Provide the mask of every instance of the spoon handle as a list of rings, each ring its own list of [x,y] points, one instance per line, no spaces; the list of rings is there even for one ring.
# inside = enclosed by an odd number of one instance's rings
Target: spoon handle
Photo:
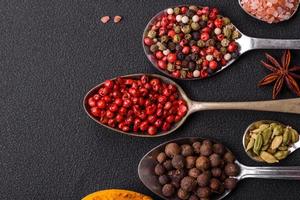
[[[291,99],[277,100],[263,101],[241,102],[211,102],[213,103],[205,102],[197,102],[193,101],[191,105],[191,112],[194,112],[204,110],[229,110],[227,109],[234,110],[248,110],[265,111],[276,112],[291,113],[300,114],[300,98],[295,98]]]
[[[256,38],[251,38],[251,43],[252,49],[300,49],[300,39],[274,39]]]
[[[239,178],[241,179],[248,178],[255,178],[274,179],[279,179],[296,180],[300,180],[300,166],[292,167],[251,167],[242,165],[241,168],[241,173]]]

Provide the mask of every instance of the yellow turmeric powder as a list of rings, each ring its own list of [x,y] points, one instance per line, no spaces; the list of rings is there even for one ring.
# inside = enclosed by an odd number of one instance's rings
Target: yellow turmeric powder
[[[98,191],[88,195],[81,200],[153,200],[153,199],[149,197],[139,193],[131,191],[126,190],[114,189],[108,189],[110,190],[106,190]]]

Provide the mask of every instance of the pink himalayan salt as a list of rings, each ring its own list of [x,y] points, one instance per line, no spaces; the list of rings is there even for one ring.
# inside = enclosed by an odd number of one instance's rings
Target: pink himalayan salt
[[[291,16],[295,11],[299,2],[299,0],[241,0],[241,4],[243,7],[245,11],[261,20],[262,20],[269,23],[275,23],[289,19]]]

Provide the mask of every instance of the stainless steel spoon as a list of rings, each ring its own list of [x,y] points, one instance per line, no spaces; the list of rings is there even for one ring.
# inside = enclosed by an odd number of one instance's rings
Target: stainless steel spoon
[[[138,166],[138,174],[140,179],[147,188],[160,197],[166,200],[179,200],[176,198],[168,198],[164,196],[161,191],[161,186],[158,181],[158,179],[154,172],[154,169],[157,163],[156,158],[158,154],[164,150],[165,146],[169,143],[174,142],[178,144],[190,144],[197,141],[201,141],[205,139],[197,137],[190,138],[184,138],[172,140],[162,144],[154,148],[147,153],[141,160]],[[288,167],[252,167],[244,165],[236,161],[240,168],[240,174],[236,177],[232,177],[237,179],[238,181],[242,180],[246,178],[254,178],[275,179],[298,180],[300,180],[300,166]],[[232,191],[227,190],[223,195],[217,195],[213,196],[212,200],[218,200],[222,199]],[[230,151],[229,149],[226,150]]]
[[[169,131],[160,133],[156,135],[151,136],[151,135],[131,133],[124,132],[118,129],[112,128],[106,125],[102,124],[94,117],[89,113],[88,109],[88,98],[95,94],[103,84],[103,83],[96,86],[89,91],[84,98],[83,105],[85,110],[89,117],[99,124],[100,124],[108,128],[123,134],[140,137],[158,137],[170,134],[171,133],[176,130],[184,123],[188,116],[195,112],[199,111],[210,110],[252,110],[263,111],[280,112],[300,114],[300,98],[289,99],[281,100],[261,101],[243,102],[202,102],[194,101],[188,98],[188,97],[181,87],[176,83],[170,79],[166,77],[160,75],[154,74],[133,74],[131,75],[122,76],[124,77],[136,79],[141,77],[142,75],[146,75],[150,77],[154,77],[159,78],[165,82],[168,83],[174,84],[177,88],[179,92],[183,99],[187,102],[188,110],[187,114],[183,117],[181,121],[175,124]]]
[[[233,59],[227,63],[227,65],[221,67],[218,71],[214,72],[213,76],[214,75],[222,71],[232,64],[235,61],[243,54],[248,51],[258,49],[300,49],[300,39],[277,39],[259,38],[251,37],[244,34],[234,26],[238,32],[240,32],[241,36],[240,38],[235,41],[239,44],[239,56]],[[160,69],[157,65],[157,62],[147,46],[145,45],[143,41],[142,42],[144,50],[144,51],[147,57],[154,67],[166,75],[172,77],[169,73],[164,70]],[[160,17],[166,13],[166,10],[162,10],[164,11],[161,11],[153,17],[147,25],[144,31],[143,36],[143,40],[147,35],[147,33],[151,25],[154,24],[157,18]],[[185,80],[199,80],[200,78],[178,78],[176,79]]]
[[[254,18],[265,22],[266,21],[262,20],[256,16],[250,13],[246,10],[244,8],[242,4],[242,0],[238,0],[240,7],[249,15]],[[297,11],[299,7],[300,2],[298,1],[296,5],[296,8],[295,8],[293,13],[290,14],[292,15],[288,18],[283,21],[285,21],[290,19],[294,16]]]
[[[255,129],[255,127],[257,127],[262,124],[269,123],[267,124],[274,123],[280,124],[285,127],[286,125],[283,124],[279,122],[271,120],[262,120],[254,122],[248,126],[244,133],[243,138],[243,146],[245,151],[250,158],[255,161],[260,162],[265,162],[257,157],[254,157],[250,152],[246,151],[247,146],[246,143],[246,139],[251,130]],[[289,151],[289,155],[295,151],[296,150],[300,148],[300,139],[299,141],[290,146],[288,150]]]

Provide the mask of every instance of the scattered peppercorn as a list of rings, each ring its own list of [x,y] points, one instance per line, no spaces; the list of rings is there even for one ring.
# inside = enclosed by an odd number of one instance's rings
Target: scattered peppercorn
[[[89,112],[97,121],[112,128],[118,129],[124,132],[133,132],[137,134],[142,133],[147,133],[150,135],[156,135],[157,133],[169,131],[174,124],[182,119],[187,114],[187,104],[181,97],[178,92],[176,86],[164,82],[158,78],[144,75],[137,79],[121,77],[111,80],[105,81],[87,100],[86,105]],[[164,159],[160,158],[162,163]]]
[[[239,38],[241,35],[232,24],[229,18],[221,16],[216,8],[192,6],[182,6],[173,8],[169,8],[162,12],[160,16],[154,19],[147,29],[144,38],[144,42],[147,53],[153,55],[155,64],[160,70],[164,71],[171,76],[177,78],[189,79],[194,78],[205,78],[214,74],[223,66],[224,66],[238,55],[239,47],[235,40]],[[168,67],[168,63],[174,63],[185,60],[189,62],[180,62],[175,69]],[[201,58],[201,64],[196,62]],[[164,52],[163,56],[159,55]]]

